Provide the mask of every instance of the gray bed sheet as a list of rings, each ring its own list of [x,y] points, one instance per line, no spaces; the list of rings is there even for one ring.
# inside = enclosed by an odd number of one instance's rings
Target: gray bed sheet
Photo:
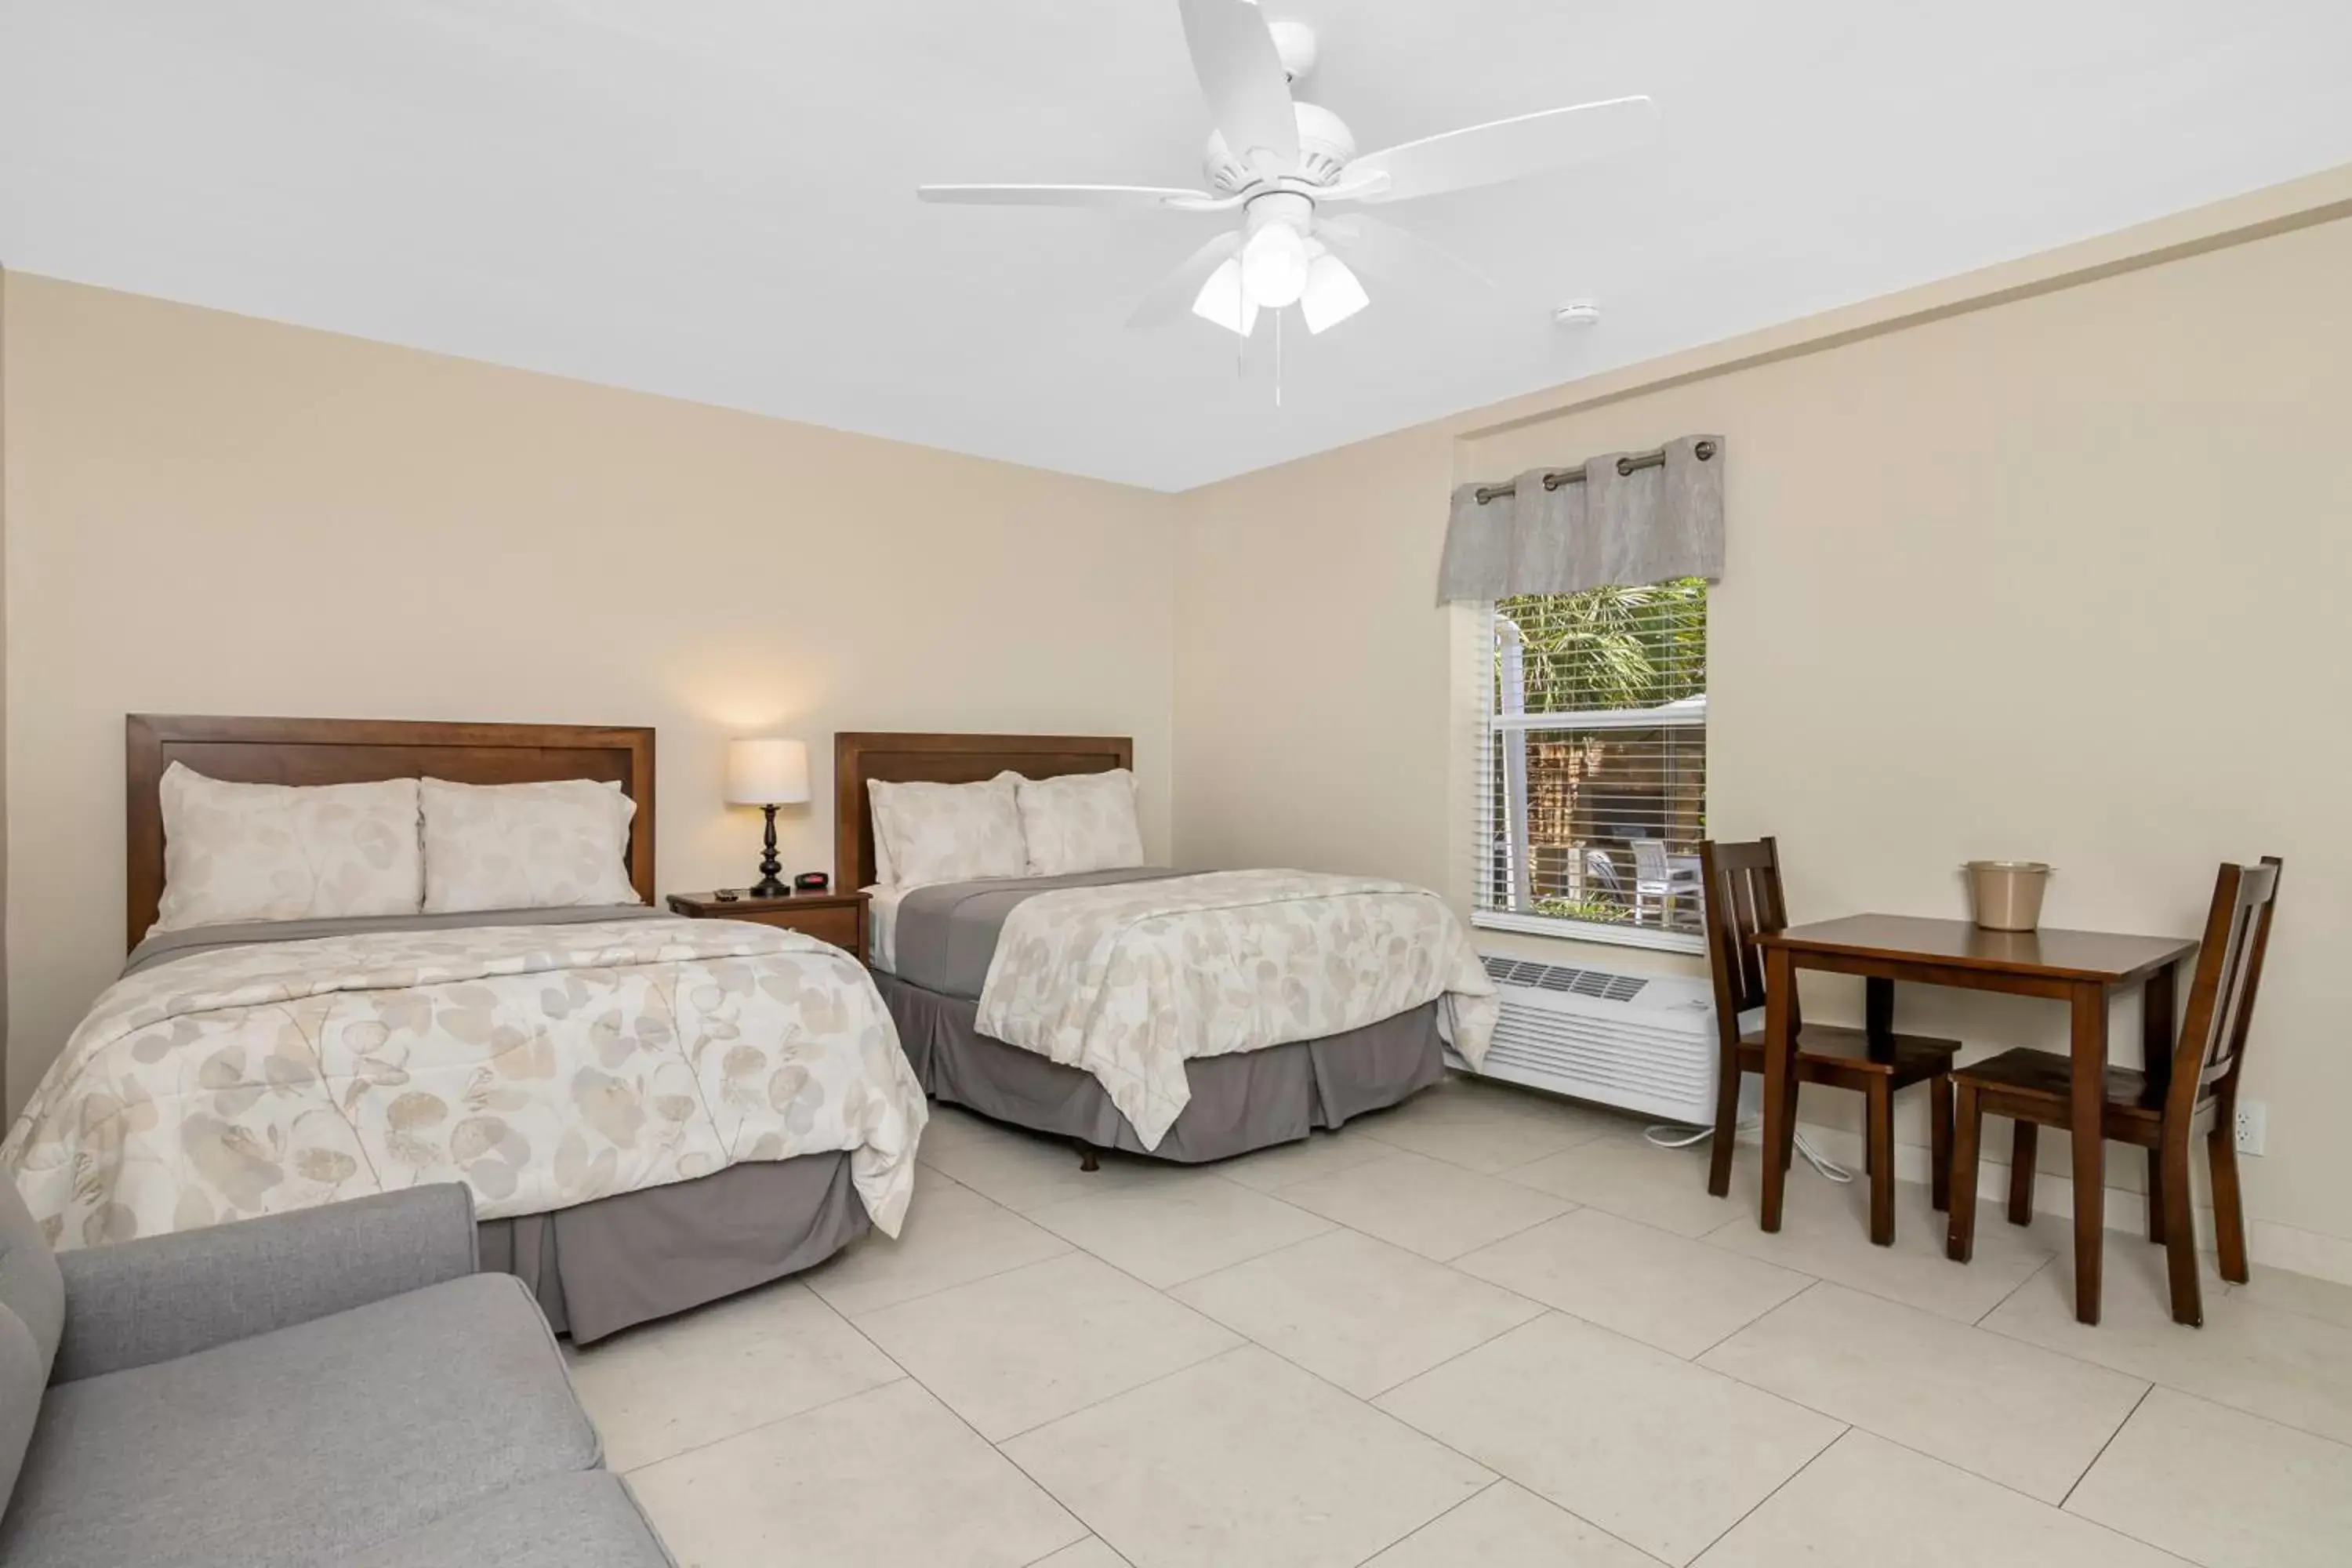
[[[1391,1106],[1441,1080],[1445,1072],[1435,1002],[1354,1031],[1250,1052],[1196,1059],[1186,1064],[1192,1098],[1155,1149],[1148,1149],[1092,1075],[980,1033],[976,1000],[935,992],[896,975],[874,974],[918,1079],[934,1098],[1014,1125],[1067,1137],[1095,1148],[1112,1149],[1186,1163],[1213,1161],[1304,1138],[1315,1128],[1336,1128],[1357,1115]]]
[[[898,977],[937,994],[978,1000],[1003,925],[1017,905],[1041,893],[1062,889],[1163,879],[1181,874],[1165,867],[1133,867],[1049,877],[996,879],[928,885],[904,894],[896,915],[894,969]]]
[[[150,934],[131,952],[121,973],[125,976],[163,963],[223,948],[378,932],[452,930],[524,925],[557,925],[666,917],[666,912],[639,904],[333,918],[286,921],[224,923]]]
[[[553,1328],[583,1344],[810,1268],[867,1233],[871,1223],[855,1190],[845,1152],[734,1165],[694,1180],[608,1196],[551,1213],[482,1221],[478,1227],[483,1269],[515,1274],[533,1291]],[[447,930],[665,918],[643,904],[227,924],[160,933],[144,940],[127,959],[124,973],[222,948],[382,931]]]

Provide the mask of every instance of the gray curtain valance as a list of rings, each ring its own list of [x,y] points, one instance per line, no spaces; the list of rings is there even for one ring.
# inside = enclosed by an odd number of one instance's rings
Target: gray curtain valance
[[[1607,454],[1573,469],[1533,469],[1509,485],[1464,485],[1454,491],[1440,576],[1438,602],[1494,600],[1523,594],[1570,593],[1604,585],[1639,585],[1695,575],[1717,582],[1722,575],[1725,444],[1719,436],[1692,436],[1667,443],[1661,452]]]

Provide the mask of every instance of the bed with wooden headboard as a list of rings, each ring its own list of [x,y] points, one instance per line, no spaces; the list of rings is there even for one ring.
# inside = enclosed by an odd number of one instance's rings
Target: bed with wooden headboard
[[[1443,1047],[1433,1002],[1342,1033],[1230,1055],[1199,1057],[1185,1064],[1192,1100],[1156,1144],[1147,1144],[1088,1073],[979,1032],[977,991],[938,988],[877,968],[876,981],[897,1022],[902,1045],[929,1093],[1002,1121],[1073,1139],[1089,1152],[1106,1147],[1185,1162],[1216,1159],[1303,1137],[1315,1126],[1336,1126],[1353,1115],[1395,1103],[1444,1076]],[[1129,737],[985,733],[846,732],[835,736],[835,868],[848,888],[875,885],[877,868],[870,785],[876,782],[972,784],[1009,771],[1031,780],[1133,768],[1134,744]],[[879,889],[868,929],[876,934],[915,918],[929,889]],[[989,898],[1031,896],[1003,883],[950,886],[1004,889]],[[1172,874],[1143,868],[1147,879]]]
[[[645,727],[133,715],[126,719],[127,936],[136,947],[123,978],[99,998],[0,1149],[0,1164],[60,1248],[181,1230],[435,1182],[461,1181],[473,1192],[483,1266],[522,1277],[557,1327],[583,1342],[811,1267],[877,1225],[895,1234],[910,1194],[923,1100],[866,970],[840,950],[768,927],[673,918],[655,909],[654,731]],[[618,786],[636,805],[621,856],[638,902],[229,921],[153,934],[167,873],[161,781],[173,763],[227,784],[316,786],[429,777],[474,786],[587,780]],[[261,853],[341,818],[270,795],[240,803],[268,825]],[[531,810],[534,799],[498,804],[504,832]],[[419,856],[433,852],[419,802]]]
[[[641,900],[655,903],[655,731],[649,727],[139,714],[126,718],[127,945],[135,946],[155,921],[164,884],[164,834],[158,784],[174,761],[209,778],[234,783],[320,785],[428,776],[457,784],[492,784],[582,779],[617,784],[636,806],[628,848],[628,876]]]
[[[958,784],[980,782],[1007,771],[1033,779],[1133,768],[1133,742],[1130,737],[917,732],[842,732],[835,735],[835,873],[844,889],[864,888],[876,881],[877,865],[869,784],[919,782]]]

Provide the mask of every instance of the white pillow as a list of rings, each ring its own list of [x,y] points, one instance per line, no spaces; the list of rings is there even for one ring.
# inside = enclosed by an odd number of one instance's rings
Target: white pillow
[[[316,786],[229,783],[206,777],[174,761],[159,782],[166,880],[153,932],[230,922],[415,913],[423,898],[423,868],[418,839],[418,789],[415,779]]]
[[[872,818],[875,856],[875,874],[877,885],[887,888],[897,886],[897,876],[887,839],[881,828],[878,808],[868,813]],[[876,781],[869,781],[869,802],[878,804],[878,797],[875,795]]]
[[[1047,876],[1142,865],[1144,857],[1137,809],[1137,788],[1134,774],[1125,768],[1094,773],[1065,775],[1040,781],[1020,780],[1015,792],[1029,875]]]
[[[868,781],[878,847],[887,844],[883,856],[897,887],[1025,875],[1027,858],[1015,794],[1016,774],[1007,771],[986,782],[961,784]]]
[[[492,785],[467,785],[427,778],[421,781],[424,861],[424,910],[426,913],[631,904],[642,902],[627,874],[625,847],[635,805],[613,783],[576,780]]]

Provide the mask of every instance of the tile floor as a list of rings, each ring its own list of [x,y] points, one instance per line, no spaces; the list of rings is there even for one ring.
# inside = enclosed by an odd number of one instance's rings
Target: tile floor
[[[1988,1206],[1972,1266],[1948,1264],[1924,1190],[1905,1188],[1895,1248],[1867,1245],[1860,1194],[1799,1168],[1780,1236],[1755,1229],[1751,1149],[1731,1201],[1704,1196],[1703,1152],[1653,1149],[1634,1121],[1461,1079],[1339,1132],[1202,1170],[1116,1159],[1087,1175],[1066,1147],[943,1109],[934,1116],[907,1235],[869,1240],[808,1275],[573,1353],[574,1378],[620,1468],[688,1568],[813,1564],[835,1568],[1351,1568],[1938,1565],[2336,1564],[2352,1563],[2352,1289],[2264,1271],[2242,1289],[2210,1278],[2202,1331],[2168,1321],[2159,1250],[2111,1233],[2105,1325],[2074,1324],[2062,1223],[2013,1229]]]

